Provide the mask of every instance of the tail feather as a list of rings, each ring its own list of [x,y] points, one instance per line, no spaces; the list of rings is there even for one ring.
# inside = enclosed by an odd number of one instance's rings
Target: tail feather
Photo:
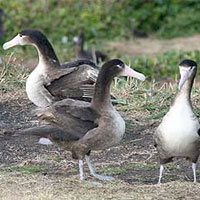
[[[14,136],[32,136],[43,137],[47,138],[53,133],[57,132],[59,133],[63,131],[61,130],[56,127],[55,127],[48,125],[43,125],[45,126],[34,127],[20,130],[14,131]]]
[[[70,142],[79,140],[81,137],[82,136],[71,133],[67,132],[64,130],[60,129],[60,128],[49,125],[44,125],[42,126],[30,128],[14,131],[14,133],[11,133],[13,137],[14,136],[34,136],[42,138],[48,138],[52,141],[54,142],[56,141],[60,142],[58,141]]]

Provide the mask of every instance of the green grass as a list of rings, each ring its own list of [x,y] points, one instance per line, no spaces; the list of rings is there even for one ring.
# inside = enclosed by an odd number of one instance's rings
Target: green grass
[[[141,169],[146,170],[150,170],[154,169],[154,170],[158,168],[158,165],[154,164],[139,163],[131,163],[133,164],[128,164],[125,168],[128,170],[135,169],[136,170]]]
[[[113,175],[122,174],[126,172],[126,169],[116,168],[106,168],[102,170],[99,170],[100,172],[101,173],[109,175]]]
[[[58,163],[59,163],[64,159],[58,156],[53,159],[53,160],[57,162]]]
[[[127,165],[120,168],[118,167],[111,167],[103,169],[99,169],[100,173],[103,173],[109,175],[114,175],[127,173],[128,170],[153,170],[158,169],[159,166],[155,164],[138,163],[131,163],[127,164]]]
[[[32,165],[18,165],[9,167],[1,170],[2,171],[17,172],[18,172],[25,175],[34,174],[42,172],[45,172],[49,167],[45,165],[36,165],[30,164]]]
[[[127,63],[131,63],[129,64],[135,69],[145,74],[145,75],[148,80],[152,80],[156,79],[156,81],[165,79],[172,80],[176,78],[179,71],[178,69],[178,65],[182,60],[186,59],[190,59],[195,61],[200,64],[200,52],[199,50],[195,50],[193,51],[169,51],[162,54],[159,54],[154,57],[146,56],[140,56],[131,58],[127,58],[123,55],[119,56],[120,57]],[[198,71],[198,74],[200,74],[200,71]]]

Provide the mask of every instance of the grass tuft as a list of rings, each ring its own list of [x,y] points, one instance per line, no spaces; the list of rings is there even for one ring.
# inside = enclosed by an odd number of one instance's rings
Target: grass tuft
[[[43,172],[48,169],[48,166],[42,165],[24,165],[22,166],[14,166],[9,169],[9,170],[22,173],[23,174],[33,174]]]
[[[25,83],[27,78],[29,74],[29,70],[24,67],[20,65],[13,64],[11,63],[15,63],[15,59],[13,56],[13,54],[9,54],[11,55],[7,58],[4,59],[8,61],[3,61],[0,65],[0,92],[5,93],[9,92],[16,89],[23,88],[25,87]]]

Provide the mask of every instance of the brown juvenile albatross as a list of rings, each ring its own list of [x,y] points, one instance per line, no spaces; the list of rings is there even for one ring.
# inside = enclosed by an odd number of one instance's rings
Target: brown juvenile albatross
[[[95,87],[94,95],[91,103],[71,99],[67,99],[57,102],[46,108],[42,108],[38,109],[38,117],[44,125],[39,127],[16,131],[17,134],[28,135],[33,135],[47,137],[52,141],[62,148],[72,152],[72,157],[79,160],[80,178],[82,180],[84,179],[83,166],[83,159],[85,158],[91,174],[97,178],[103,180],[112,180],[112,178],[107,176],[103,176],[96,173],[92,167],[89,156],[91,151],[96,150],[101,150],[109,148],[118,144],[121,140],[125,132],[125,123],[123,119],[113,106],[111,105],[110,90],[111,82],[115,76],[129,76],[137,78],[143,81],[145,79],[144,75],[135,71],[123,63],[121,60],[114,59],[104,64],[100,70]]]

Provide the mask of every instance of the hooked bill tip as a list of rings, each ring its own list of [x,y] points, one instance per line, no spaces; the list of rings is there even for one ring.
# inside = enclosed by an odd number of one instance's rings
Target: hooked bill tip
[[[142,74],[140,76],[140,80],[143,81],[145,81],[146,77]]]
[[[6,50],[8,49],[7,43],[4,43],[3,45],[3,49]]]

